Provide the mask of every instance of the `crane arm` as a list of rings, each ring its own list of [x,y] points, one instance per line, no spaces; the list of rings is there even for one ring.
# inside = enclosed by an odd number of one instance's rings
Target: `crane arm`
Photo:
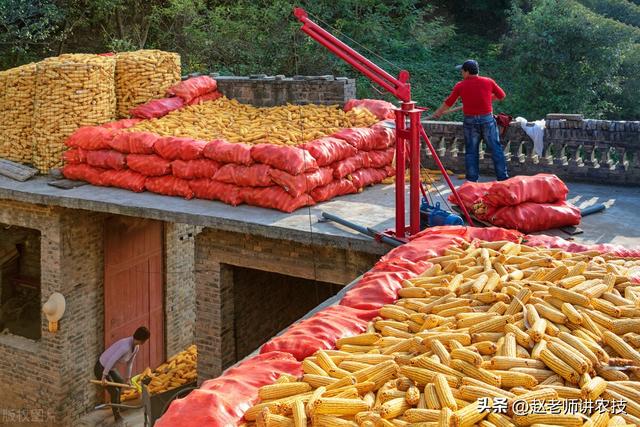
[[[378,84],[401,101],[406,102],[411,101],[411,93],[409,81],[410,74],[405,70],[400,71],[397,79],[383,69],[367,59],[352,48],[344,43],[309,19],[306,11],[301,8],[294,8],[294,14],[299,21],[303,23],[301,30],[337,56],[349,64],[368,78]]]

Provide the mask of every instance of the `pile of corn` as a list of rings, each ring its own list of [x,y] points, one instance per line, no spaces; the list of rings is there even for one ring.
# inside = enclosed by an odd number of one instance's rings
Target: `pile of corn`
[[[151,381],[148,386],[149,394],[159,394],[172,389],[197,380],[197,372],[196,368],[197,362],[197,349],[195,345],[191,345],[189,348],[171,357],[164,363],[152,371],[149,367],[139,376],[140,381],[146,376],[151,377]],[[140,394],[134,388],[123,392],[121,397],[123,401],[137,398]]]
[[[303,360],[303,378],[283,376],[276,383],[259,388],[260,402],[245,412],[246,425],[283,426],[464,426],[585,426],[640,425],[640,285],[631,283],[629,277],[640,269],[640,260],[625,260],[594,253],[569,253],[556,249],[542,249],[509,242],[475,242],[446,250],[442,256],[430,260],[435,264],[417,278],[404,281],[397,303],[384,306],[363,334],[338,340],[336,350],[321,351]],[[586,404],[600,399],[620,406],[616,411],[594,411]],[[575,399],[586,414],[562,410],[564,404]],[[625,413],[615,415],[623,402]],[[542,410],[535,407],[537,401],[543,404]]]
[[[117,112],[119,117],[128,117],[130,109],[153,99],[164,97],[168,88],[179,82],[181,77],[181,69],[180,56],[176,53],[166,52],[158,50],[141,50],[137,51],[118,53],[116,57],[116,74],[115,89],[117,100]]]
[[[32,63],[0,72],[0,118],[0,158],[23,163],[31,163],[33,154],[31,125],[32,126],[36,65]]]
[[[346,113],[337,106],[307,105],[291,105],[271,107],[256,107],[223,97],[216,100],[182,108],[161,118],[144,121],[129,129],[129,131],[148,131],[164,136],[189,137],[202,140],[225,139],[231,142],[252,144],[267,143],[282,145],[298,145],[331,134],[348,127],[368,127],[378,121],[374,115],[366,109],[356,108]]]
[[[68,136],[80,127],[100,124],[113,120],[115,116],[114,74],[115,58],[88,54],[66,54],[58,57],[48,58],[36,64],[36,73],[34,95],[32,124],[34,153],[33,164],[40,171],[46,173],[52,168],[62,166],[62,154],[66,149],[64,142]]]

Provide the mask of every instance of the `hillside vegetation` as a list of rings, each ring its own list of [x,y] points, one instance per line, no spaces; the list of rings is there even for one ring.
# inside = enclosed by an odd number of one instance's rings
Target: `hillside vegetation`
[[[434,1],[400,0],[217,1],[205,0],[1,0],[0,5],[0,68],[6,68],[64,52],[101,52],[155,48],[180,52],[185,73],[214,71],[226,74],[332,74],[358,77],[359,96],[391,99],[301,32],[291,12],[294,6],[303,5],[316,21],[394,75],[401,69],[410,70],[414,97],[420,105],[435,109],[460,77],[453,67],[470,57],[480,61],[481,74],[491,76],[506,90],[508,97],[496,110],[536,120],[551,112],[582,113],[590,117],[640,120],[640,86],[635,70],[640,69],[640,0],[438,0]]]

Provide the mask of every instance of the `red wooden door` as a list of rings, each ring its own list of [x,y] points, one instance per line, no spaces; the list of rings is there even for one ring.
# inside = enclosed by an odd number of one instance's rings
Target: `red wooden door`
[[[151,338],[140,349],[135,362],[132,375],[139,373],[148,366],[153,369],[164,361],[164,324],[163,293],[164,282],[163,259],[163,222],[130,218],[112,217],[105,221],[104,257],[105,279],[104,288],[105,348],[120,339],[132,335],[139,326],[146,326],[151,331]]]

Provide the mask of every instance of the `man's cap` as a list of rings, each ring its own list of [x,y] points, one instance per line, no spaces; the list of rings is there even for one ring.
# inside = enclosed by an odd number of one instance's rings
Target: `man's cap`
[[[463,64],[458,65],[454,68],[459,71],[462,70],[470,72],[472,74],[477,74],[479,70],[479,66],[477,61],[472,59],[468,59],[470,60],[466,60]]]

